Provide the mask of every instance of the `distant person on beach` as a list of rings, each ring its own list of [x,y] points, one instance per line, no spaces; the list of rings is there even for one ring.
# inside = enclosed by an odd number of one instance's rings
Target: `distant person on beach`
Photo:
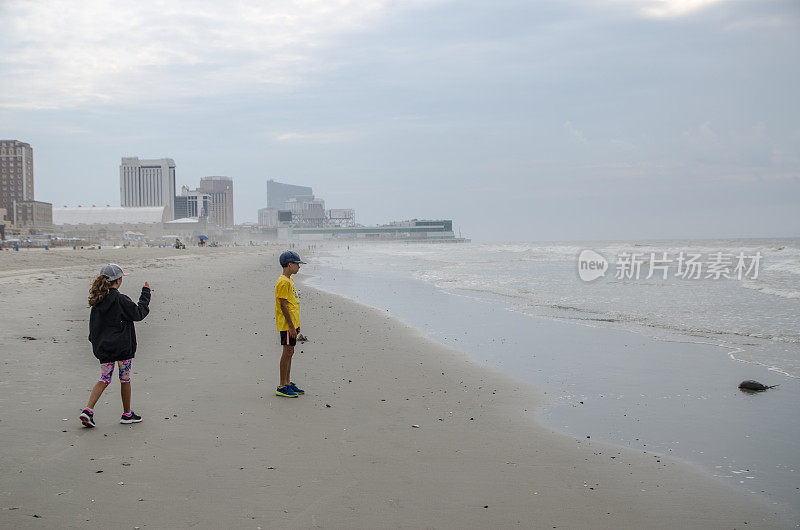
[[[299,271],[301,264],[305,264],[297,253],[293,251],[286,251],[280,255],[279,262],[283,270],[275,285],[275,315],[277,329],[280,335],[280,342],[282,346],[282,353],[279,365],[280,383],[276,390],[276,396],[295,398],[305,393],[299,388],[291,380],[290,374],[292,358],[298,334],[300,330],[300,306],[294,284],[291,276]]]
[[[141,422],[142,418],[131,409],[131,388],[130,371],[137,345],[134,326],[134,322],[143,320],[148,314],[151,292],[148,282],[144,283],[138,303],[134,303],[130,298],[118,291],[126,274],[118,264],[108,264],[103,267],[100,273],[94,280],[89,292],[89,304],[91,308],[89,324],[89,340],[92,345],[94,355],[100,362],[101,377],[92,389],[87,406],[82,411],[79,418],[85,427],[94,427],[94,406],[106,388],[111,382],[115,363],[118,364],[118,374],[120,381],[123,412],[119,423],[128,424]]]

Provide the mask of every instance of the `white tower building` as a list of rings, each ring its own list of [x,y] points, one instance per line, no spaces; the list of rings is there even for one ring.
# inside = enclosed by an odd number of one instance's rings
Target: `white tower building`
[[[174,160],[167,158],[151,160],[141,160],[137,157],[123,157],[120,167],[120,206],[127,207],[167,206],[170,212],[175,212],[175,199],[176,185],[175,172],[176,168]]]

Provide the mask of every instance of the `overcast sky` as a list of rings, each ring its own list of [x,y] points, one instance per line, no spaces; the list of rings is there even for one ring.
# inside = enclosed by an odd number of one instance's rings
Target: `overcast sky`
[[[195,1],[81,2],[0,0],[0,138],[27,141],[34,148],[36,199],[62,206],[119,204],[119,166],[121,156],[175,159],[179,185],[196,186],[204,175],[225,175],[234,178],[236,222],[257,221],[257,209],[266,205],[266,179],[311,186],[328,208],[356,208],[357,221],[367,225],[412,218],[451,218],[464,235],[485,241],[800,236],[800,1],[773,0],[393,1]]]

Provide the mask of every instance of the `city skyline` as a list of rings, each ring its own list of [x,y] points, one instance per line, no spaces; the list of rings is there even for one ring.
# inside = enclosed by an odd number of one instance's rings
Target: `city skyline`
[[[148,2],[117,9],[99,8],[84,18],[69,12],[61,19],[39,16],[49,11],[46,3],[32,0],[24,9],[2,4],[0,14],[6,22],[0,41],[0,135],[35,145],[38,186],[59,204],[107,204],[115,194],[119,156],[171,156],[180,167],[177,185],[192,185],[207,175],[230,175],[234,180],[235,222],[253,221],[265,203],[267,179],[310,185],[331,205],[355,208],[363,225],[410,218],[448,218],[474,240],[581,240],[796,236],[800,231],[800,110],[794,88],[800,83],[800,8],[795,1],[738,2],[703,0],[601,0],[542,3],[499,2],[355,3],[333,0],[323,8],[288,2],[277,6],[245,1],[229,9],[175,1],[167,14]],[[154,29],[164,24],[182,29],[172,36]]]

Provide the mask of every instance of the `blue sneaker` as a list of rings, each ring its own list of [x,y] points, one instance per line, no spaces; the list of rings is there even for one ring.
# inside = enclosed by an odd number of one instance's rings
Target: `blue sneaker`
[[[304,390],[301,389],[294,384],[296,383],[290,382],[290,384],[288,385],[291,389],[293,391],[297,394],[299,395],[303,395],[305,393]]]
[[[286,385],[282,387],[277,387],[276,391],[276,395],[278,396],[290,398],[295,398],[299,397],[297,393],[293,390],[290,385]]]

